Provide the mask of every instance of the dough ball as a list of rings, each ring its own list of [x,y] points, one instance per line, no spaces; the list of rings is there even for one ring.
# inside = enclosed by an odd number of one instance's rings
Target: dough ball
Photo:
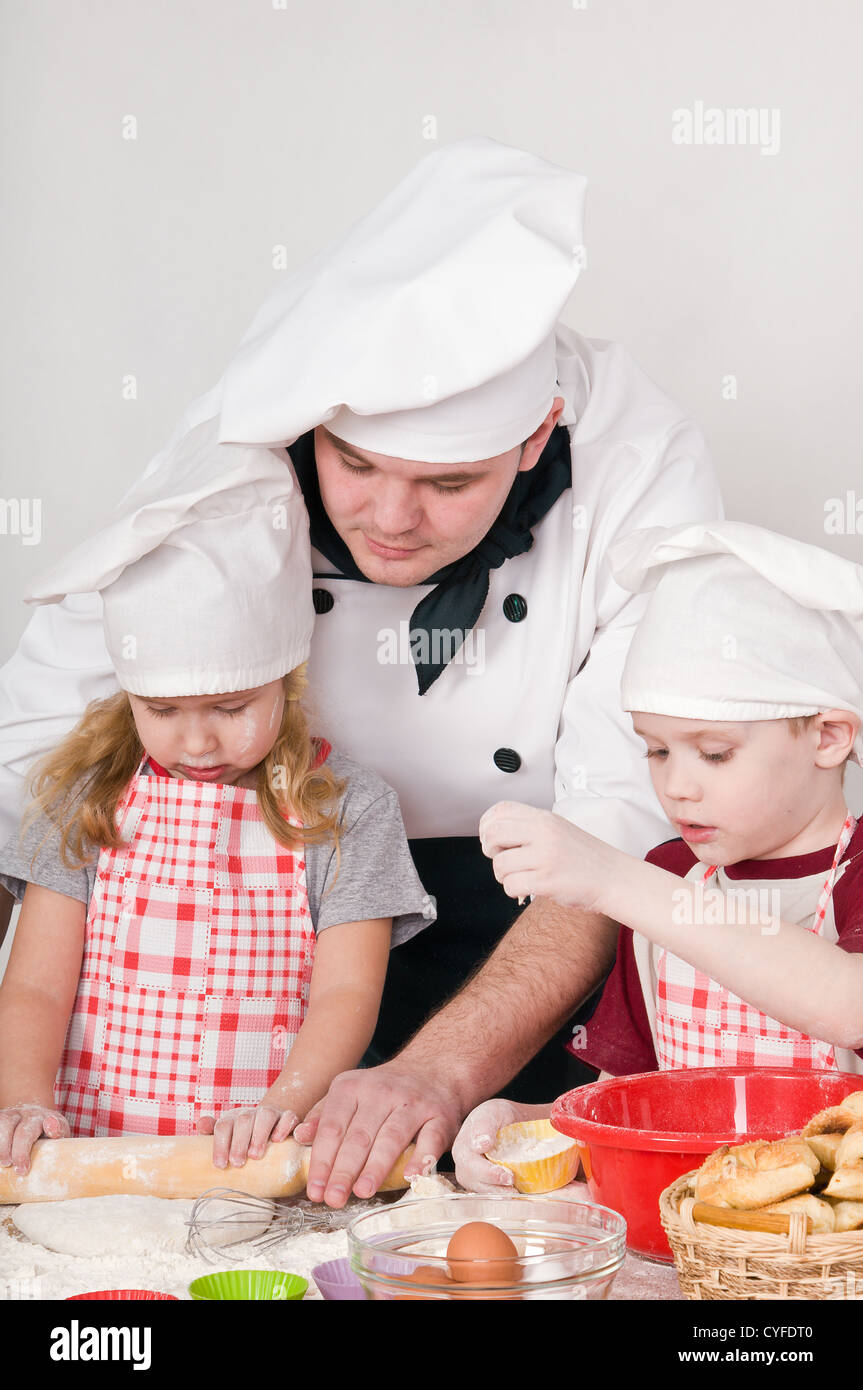
[[[12,1217],[15,1226],[33,1242],[53,1251],[71,1256],[86,1257],[183,1252],[188,1234],[187,1223],[194,1203],[189,1199],[169,1199],[140,1195],[112,1195],[19,1205]],[[208,1238],[221,1245],[249,1239],[267,1229],[271,1218],[265,1211],[256,1225],[226,1223],[222,1218],[235,1209],[229,1202],[219,1201],[208,1206],[206,1216],[220,1222],[207,1231]]]

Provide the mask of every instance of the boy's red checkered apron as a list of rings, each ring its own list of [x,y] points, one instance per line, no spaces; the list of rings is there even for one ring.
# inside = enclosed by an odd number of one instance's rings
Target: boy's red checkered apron
[[[198,1116],[260,1099],[280,1073],[306,1012],[315,945],[306,889],[304,853],[278,844],[261,816],[255,792],[233,786],[142,774],[144,759],[118,810],[117,822],[129,848],[101,850],[88,916],[81,974],[55,1089],[55,1101],[77,1137],[131,1133],[193,1135]],[[319,763],[329,755],[329,745],[320,746]]]
[[[660,1069],[725,1066],[838,1068],[833,1045],[797,1032],[754,1008],[691,965],[663,949],[657,953],[656,1048]],[[832,922],[832,892],[842,858],[856,827],[855,818],[848,814],[826,879],[813,877],[807,910],[798,908],[793,919],[802,922],[812,918],[808,930],[823,936],[826,920]],[[702,865],[696,864],[686,876],[687,880],[705,883],[716,873],[716,886],[725,894],[730,890],[777,889],[776,880],[746,881],[730,880],[713,865],[702,873]],[[782,880],[781,895],[786,887],[799,891],[801,880]]]

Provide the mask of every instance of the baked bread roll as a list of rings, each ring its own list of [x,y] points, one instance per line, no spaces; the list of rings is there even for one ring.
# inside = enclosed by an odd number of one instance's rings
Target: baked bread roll
[[[811,1194],[803,1194],[768,1206],[763,1209],[768,1212],[792,1214],[801,1210],[809,1219],[809,1231],[814,1234],[828,1234],[833,1232],[836,1227],[836,1213],[831,1204]]]
[[[854,1201],[863,1201],[863,1162],[853,1166],[837,1167],[825,1189],[823,1195]]]
[[[863,1121],[858,1121],[849,1128],[841,1139],[837,1149],[835,1168],[851,1167],[863,1162]]]
[[[850,1093],[840,1104],[840,1108],[855,1115],[858,1120],[863,1120],[863,1088]]]
[[[819,1160],[807,1143],[800,1138],[790,1138],[772,1142],[756,1141],[733,1147],[725,1145],[707,1158],[695,1177],[695,1195],[699,1201],[742,1210],[751,1210],[784,1200],[811,1187],[820,1168]]]
[[[832,1176],[821,1194],[842,1204],[863,1201],[863,1090],[856,1090],[845,1097],[838,1106],[830,1107],[813,1116],[801,1132],[825,1169],[832,1169]],[[853,1210],[843,1214],[843,1221],[853,1221]],[[835,1229],[858,1229],[856,1225],[838,1225]]]
[[[823,1169],[830,1173],[836,1169],[836,1153],[844,1138],[844,1134],[836,1133],[827,1133],[807,1137],[806,1142],[818,1159]]]
[[[854,1230],[863,1228],[863,1202],[844,1200],[832,1198],[828,1199],[833,1207],[836,1232]]]
[[[819,1112],[810,1119],[801,1131],[802,1137],[807,1138],[824,1134],[837,1134],[842,1135],[854,1124],[858,1117],[853,1110],[846,1109],[843,1101],[843,1105],[831,1107]]]

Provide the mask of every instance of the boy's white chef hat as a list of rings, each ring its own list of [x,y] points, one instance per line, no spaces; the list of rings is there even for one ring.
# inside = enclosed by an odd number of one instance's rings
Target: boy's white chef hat
[[[209,415],[219,415],[219,441],[285,446],[321,423],[341,439],[367,451],[433,462],[466,462],[495,456],[524,441],[547,416],[556,394],[565,398],[563,424],[575,419],[566,391],[556,383],[555,326],[583,265],[582,220],[585,177],[525,152],[479,136],[457,142],[424,157],[387,197],[340,240],[285,277],[260,308],[216,388],[192,403],[153,467],[169,465],[172,447],[186,430]]]
[[[308,514],[288,457],[263,448],[217,443],[215,419],[191,429],[174,455],[170,490],[161,475],[143,479],[123,500],[110,521],[28,587],[25,602],[57,603],[67,595],[101,590],[106,643],[121,686],[135,695],[153,697],[198,696],[250,689],[277,679],[308,659],[314,618]]]
[[[617,584],[633,592],[653,591],[630,646],[622,677],[623,709],[718,721],[750,721],[802,716],[834,708],[850,711],[863,718],[863,567],[825,550],[743,522],[698,522],[635,531],[612,547],[609,557]],[[863,764],[863,725],[851,756]]]

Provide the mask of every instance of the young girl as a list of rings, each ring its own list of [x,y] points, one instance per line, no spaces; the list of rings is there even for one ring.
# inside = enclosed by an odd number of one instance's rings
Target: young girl
[[[489,809],[479,829],[497,877],[511,896],[540,895],[606,915],[621,924],[617,958],[578,1054],[606,1075],[698,1066],[801,1066],[863,1072],[863,829],[847,806],[843,786],[847,760],[863,761],[863,568],[829,553],[745,524],[728,522],[637,532],[617,547],[614,562],[617,581],[635,591],[656,586],[631,645],[623,675],[622,699],[645,746],[655,791],[679,837],[649,852],[646,864],[611,848],[558,816],[508,802]],[[495,1100],[473,1111],[455,1145],[462,1182],[496,1187],[508,1177],[481,1158],[499,1124],[548,1113],[549,1106],[519,1107]]]
[[[101,589],[105,629],[121,692],[90,704],[81,721],[34,772],[35,801],[19,834],[0,853],[0,879],[23,904],[0,996],[0,1163],[27,1172],[32,1144],[39,1136],[214,1133],[215,1165],[240,1164],[287,1135],[340,1071],[357,1065],[374,1031],[390,947],[420,931],[436,914],[413,868],[395,793],[379,778],[310,736],[300,700],[314,617],[307,517],[288,464],[274,452],[208,443],[234,453],[234,484],[163,497],[156,479],[149,496],[68,558],[30,594],[38,601]]]

